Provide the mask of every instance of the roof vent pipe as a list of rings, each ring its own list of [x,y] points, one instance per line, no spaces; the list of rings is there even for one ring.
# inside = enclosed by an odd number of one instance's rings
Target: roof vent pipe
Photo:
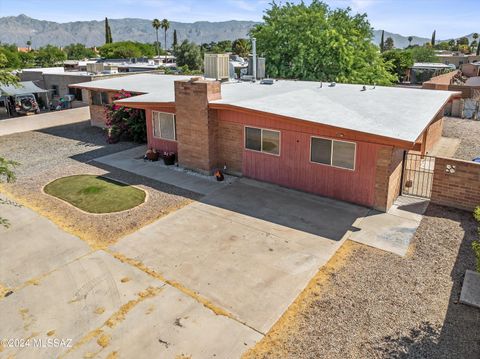
[[[251,40],[252,44],[252,66],[253,82],[255,82],[257,78],[257,63],[256,44],[256,38],[252,38]]]

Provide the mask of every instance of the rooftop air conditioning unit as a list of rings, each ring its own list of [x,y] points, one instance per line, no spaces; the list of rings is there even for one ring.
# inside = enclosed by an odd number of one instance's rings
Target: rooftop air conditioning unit
[[[213,78],[219,80],[229,79],[230,75],[229,66],[229,54],[205,54],[204,59],[205,78]]]

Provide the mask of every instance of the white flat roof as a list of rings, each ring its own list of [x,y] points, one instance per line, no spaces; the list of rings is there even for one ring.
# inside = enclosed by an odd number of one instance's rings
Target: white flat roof
[[[70,87],[86,88],[92,90],[111,90],[116,91],[125,90],[131,92],[149,94],[151,95],[156,94],[156,102],[174,102],[174,82],[180,80],[187,80],[191,78],[191,76],[153,74],[138,74],[126,75],[109,79],[92,81],[73,85],[70,85]],[[144,96],[135,96],[135,100],[140,99]]]
[[[248,109],[290,117],[303,120],[407,141],[414,142],[441,108],[455,92],[391,87],[367,86],[367,91],[362,91],[362,85],[337,84],[333,87],[329,87],[329,83],[323,83],[321,88],[319,82],[295,81],[287,81],[275,81],[273,85],[263,85],[258,82],[254,83],[245,82],[235,83],[227,83],[222,86],[222,98],[211,103],[231,105]]]
[[[271,85],[247,82],[230,82],[221,84],[222,99],[210,102],[214,104],[224,104],[298,119],[307,121],[411,142],[415,142],[425,128],[451,96],[458,92],[393,87],[367,86],[367,91],[362,91],[362,85],[337,84],[333,88],[327,83],[304,81],[280,80]],[[131,103],[157,103],[174,101],[174,81],[189,79],[190,76],[139,74],[104,80],[100,80],[73,85],[80,88],[119,90],[123,89],[144,94],[116,102]]]

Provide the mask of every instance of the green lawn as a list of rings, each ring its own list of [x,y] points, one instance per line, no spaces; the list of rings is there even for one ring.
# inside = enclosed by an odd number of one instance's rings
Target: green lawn
[[[77,175],[60,178],[53,181],[46,185],[44,189],[46,193],[66,201],[78,208],[90,213],[109,213],[123,211],[137,206],[141,204],[145,201],[146,194],[143,190],[108,179],[100,176],[88,175]]]

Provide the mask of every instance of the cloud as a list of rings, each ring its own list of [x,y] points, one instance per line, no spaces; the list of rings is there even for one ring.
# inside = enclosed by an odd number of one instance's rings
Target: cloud
[[[372,6],[375,2],[375,0],[351,0],[350,3],[350,7],[355,11],[364,11],[368,8]]]

